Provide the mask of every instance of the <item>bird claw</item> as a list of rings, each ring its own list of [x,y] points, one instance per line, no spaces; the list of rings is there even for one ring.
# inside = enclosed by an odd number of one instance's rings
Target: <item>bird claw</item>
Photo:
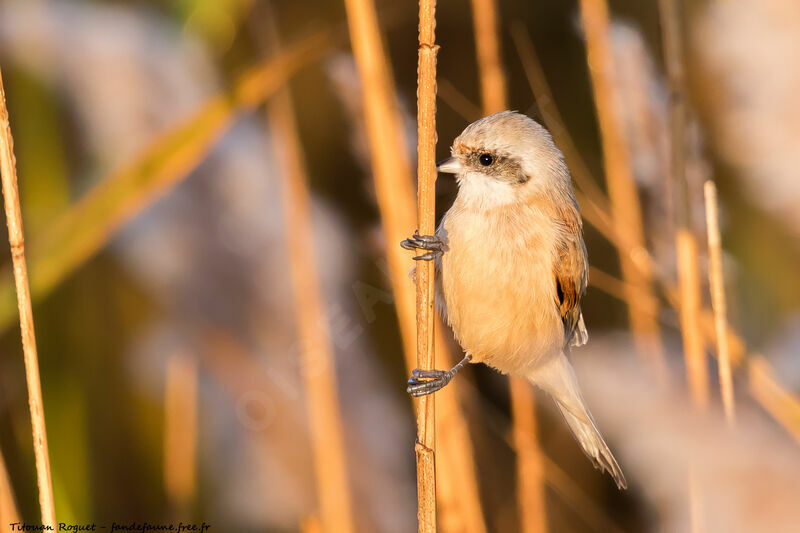
[[[408,381],[407,393],[414,397],[430,394],[439,390],[446,386],[451,380],[453,376],[453,372],[440,370],[427,370],[413,369],[412,376]]]
[[[401,242],[401,247],[410,250],[425,250],[427,253],[413,257],[414,260],[421,260],[430,261],[442,255],[445,248],[444,242],[439,237],[430,235],[420,235],[416,230],[413,236]]]

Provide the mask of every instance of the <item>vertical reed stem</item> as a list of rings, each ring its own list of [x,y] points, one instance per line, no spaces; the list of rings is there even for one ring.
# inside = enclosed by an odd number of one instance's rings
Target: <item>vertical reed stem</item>
[[[416,354],[415,311],[414,296],[408,276],[410,264],[408,254],[399,246],[399,242],[413,233],[415,226],[411,165],[406,154],[407,139],[403,133],[403,126],[394,91],[394,83],[380,34],[375,6],[373,0],[345,0],[351,44],[357,65],[363,91],[364,121],[377,200],[382,220],[390,276],[408,370],[414,368]]]
[[[676,250],[678,262],[679,300],[679,316],[685,357],[687,377],[691,397],[694,405],[701,409],[706,409],[709,401],[708,372],[706,364],[703,339],[700,329],[701,302],[700,297],[700,281],[698,259],[698,249],[695,237],[687,228],[679,228],[676,237]]]
[[[0,74],[0,172],[2,176],[2,186],[17,298],[30,410],[40,507],[43,524],[55,528],[56,522],[50,466],[37,353],[27,268],[25,256],[23,231],[12,137],[1,73]]]
[[[316,481],[320,523],[324,532],[351,533],[355,530],[350,488],[348,480],[344,426],[341,416],[334,352],[330,338],[328,319],[321,296],[310,213],[311,202],[307,184],[307,174],[289,90],[283,86],[267,103],[268,118],[275,151],[281,166],[283,201],[292,282],[295,317],[302,348],[301,363]]]
[[[704,186],[709,256],[709,284],[711,289],[712,305],[715,321],[717,345],[719,377],[724,410],[727,421],[731,426],[735,424],[735,408],[731,366],[731,361],[728,337],[727,306],[726,302],[718,208],[717,190],[715,184],[711,181],[707,181]]]
[[[703,409],[709,402],[708,377],[702,334],[700,330],[701,293],[698,260],[698,248],[690,223],[690,202],[685,169],[686,123],[686,105],[684,93],[684,75],[682,51],[680,16],[676,0],[659,0],[659,6],[670,99],[671,174],[678,197],[675,202],[677,224],[676,245],[680,297],[679,312],[689,386],[694,404]]]
[[[414,294],[408,273],[411,264],[409,255],[398,244],[415,229],[414,212],[415,206],[410,165],[404,148],[407,144],[394,88],[390,66],[382,45],[374,3],[370,0],[345,0],[351,41],[363,90],[365,124],[377,199],[382,221],[391,281],[403,343],[406,365],[410,372],[416,365],[415,311]],[[447,415],[437,426],[437,430],[449,435],[439,446],[440,453],[446,456],[437,483],[455,505],[444,510],[452,514],[442,523],[455,524],[454,531],[482,533],[486,530],[480,502],[472,446],[469,438],[468,425],[456,394],[444,390],[437,401]],[[441,364],[454,364],[453,357],[448,353],[441,332],[436,332],[436,348]],[[420,46],[420,53],[435,61],[435,48]],[[433,464],[433,455],[422,447],[423,463]],[[428,78],[428,92],[434,87],[435,78]],[[433,24],[432,13],[430,19],[421,19],[419,24]],[[431,38],[426,44],[434,43],[430,25],[427,30]],[[450,387],[461,388],[457,379]],[[463,437],[456,441],[455,435]]]
[[[467,420],[459,402],[464,390],[463,377],[437,393],[436,447],[437,451],[437,513],[439,530],[445,533],[487,533],[486,525],[481,504],[477,473],[474,458],[474,452]],[[437,321],[435,340],[436,359],[440,368],[448,368],[455,364],[443,334],[441,321]]]
[[[659,0],[659,5],[665,61],[670,95],[670,119],[671,177],[677,197],[673,203],[676,210],[676,249],[679,289],[679,315],[688,383],[693,404],[700,409],[706,409],[709,400],[708,377],[700,319],[702,305],[698,259],[698,245],[691,229],[690,216],[691,211],[686,172],[686,105],[684,93],[684,75],[682,51],[680,15],[677,0]],[[688,471],[690,526],[692,533],[702,533],[705,529],[703,521],[702,485],[697,472],[696,457],[690,457]]]
[[[164,471],[165,491],[168,499],[179,519],[187,519],[196,491],[197,402],[197,363],[189,354],[175,353],[168,356],[165,385],[164,458]]]
[[[475,35],[476,52],[480,74],[481,98],[482,108],[485,115],[505,110],[507,106],[507,97],[506,80],[501,61],[500,42],[498,34],[498,13],[497,0],[472,0],[472,10]]]
[[[436,0],[419,0],[419,13],[417,109],[418,147],[418,227],[422,235],[433,235],[435,231],[435,182],[437,177],[435,148],[436,144],[436,61],[438,47],[435,43],[435,16]],[[417,457],[417,472],[419,532],[431,533],[436,531],[436,484],[434,462],[435,432],[434,395],[429,395],[421,397],[418,404],[416,453]],[[417,367],[424,370],[433,369],[435,364],[434,341],[434,264],[430,261],[417,263],[416,277],[417,289],[416,295],[417,309]]]
[[[587,60],[593,88],[604,158],[604,168],[615,229],[622,246],[617,246],[620,260],[623,279],[631,289],[626,291],[629,320],[639,354],[648,361],[658,379],[663,382],[668,378],[661,344],[657,307],[644,314],[638,310],[643,305],[636,301],[636,289],[652,293],[653,275],[646,248],[640,202],[636,185],[633,179],[629,153],[619,122],[616,101],[613,91],[615,73],[609,39],[608,7],[605,0],[581,0],[581,16],[586,39]],[[658,302],[654,297],[648,302]]]
[[[510,381],[511,406],[513,423],[513,445],[516,453],[517,481],[517,500],[520,524],[522,533],[541,533],[546,531],[546,514],[544,476],[541,451],[536,440],[536,415],[534,391],[526,380],[511,376]],[[472,0],[477,57],[480,77],[482,108],[485,116],[508,108],[507,93],[498,32],[499,11],[496,0]]]
[[[519,378],[510,378],[510,384],[513,424],[513,445],[516,452],[517,500],[521,533],[543,533],[547,531],[547,525],[545,491],[545,472],[543,452],[538,444],[536,406],[533,388],[527,381]]]

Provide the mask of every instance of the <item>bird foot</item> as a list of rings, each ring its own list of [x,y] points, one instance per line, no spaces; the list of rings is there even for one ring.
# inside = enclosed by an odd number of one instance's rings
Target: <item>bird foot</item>
[[[430,394],[439,390],[446,386],[451,380],[454,374],[452,370],[448,371],[440,370],[427,370],[413,369],[411,378],[408,381],[407,391],[411,396],[416,397]]]
[[[426,250],[425,254],[413,257],[414,260],[423,260],[430,261],[442,255],[445,249],[444,243],[438,236],[424,235],[420,235],[416,230],[413,236],[401,242],[401,247],[410,250]]]

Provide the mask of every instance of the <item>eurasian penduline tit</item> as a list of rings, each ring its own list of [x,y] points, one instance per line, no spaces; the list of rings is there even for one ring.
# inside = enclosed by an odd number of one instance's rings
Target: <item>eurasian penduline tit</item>
[[[506,374],[522,376],[551,395],[576,439],[597,468],[608,471],[619,488],[627,488],[625,477],[588,411],[567,355],[571,346],[582,346],[588,339],[579,303],[587,287],[587,254],[582,234],[582,222],[567,166],[548,132],[533,120],[517,112],[505,111],[487,116],[468,126],[454,142],[451,149],[452,157],[438,164],[438,171],[455,174],[459,189],[454,203],[441,221],[435,236],[416,235],[402,242],[402,247],[426,252],[413,259],[435,261],[436,304],[467,356],[451,370],[414,371],[408,383],[408,392],[415,397],[441,390],[467,362],[482,362]]]

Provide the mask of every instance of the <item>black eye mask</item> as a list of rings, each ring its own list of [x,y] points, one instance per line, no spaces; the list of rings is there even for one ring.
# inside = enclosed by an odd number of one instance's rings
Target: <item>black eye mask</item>
[[[530,177],[524,172],[518,158],[492,152],[481,150],[470,152],[466,159],[466,164],[471,170],[485,174],[495,179],[521,185],[529,181]]]

